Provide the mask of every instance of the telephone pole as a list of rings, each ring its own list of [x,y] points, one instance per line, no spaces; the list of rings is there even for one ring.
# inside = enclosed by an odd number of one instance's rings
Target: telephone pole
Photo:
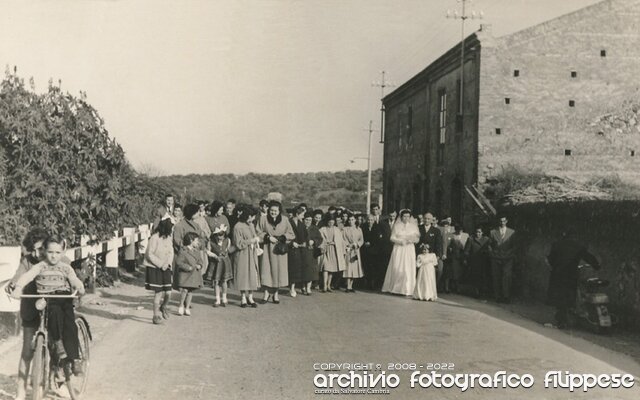
[[[384,105],[383,100],[385,93],[385,87],[394,87],[395,85],[385,80],[385,76],[386,72],[383,70],[381,73],[381,80],[372,83],[372,87],[381,87],[381,106],[380,110],[381,114],[380,131],[380,144],[384,143],[384,123],[385,109]]]
[[[371,211],[371,206],[372,184],[372,136],[374,130],[372,127],[373,122],[374,121],[370,120],[368,129],[369,135],[368,158],[367,157],[368,165],[367,192],[366,211],[368,215]]]
[[[481,11],[477,14],[473,10],[469,15],[466,5],[473,0],[457,0],[461,5],[461,14],[456,9],[452,14],[450,10],[447,11],[447,18],[454,19],[459,19],[461,22],[461,46],[460,69],[460,82],[459,105],[459,110],[458,115],[461,122],[460,126],[462,128],[464,120],[464,67],[465,45],[465,23],[467,19],[483,19],[483,12]]]

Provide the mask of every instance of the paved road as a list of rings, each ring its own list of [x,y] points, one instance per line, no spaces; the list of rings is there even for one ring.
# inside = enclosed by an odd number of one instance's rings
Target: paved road
[[[321,371],[314,371],[314,363],[332,362],[339,363],[417,363],[426,373],[426,362],[455,363],[455,373],[494,373],[503,369],[512,374],[532,374],[536,381],[532,389],[473,389],[463,393],[457,389],[410,389],[409,383],[410,372],[399,372],[401,384],[390,392],[393,399],[523,399],[640,399],[640,388],[568,393],[566,389],[544,389],[543,378],[547,370],[567,370],[577,373],[618,373],[626,371],[640,376],[640,366],[631,359],[553,329],[548,329],[491,305],[459,296],[449,296],[438,303],[417,302],[406,298],[365,292],[322,294],[293,298],[283,295],[281,305],[260,305],[258,309],[241,309],[236,305],[215,309],[211,307],[211,290],[205,290],[196,295],[192,317],[173,316],[165,325],[155,326],[150,323],[150,295],[139,288],[117,290],[107,301],[109,308],[90,311],[89,319],[98,323],[108,317],[114,321],[93,347],[90,382],[86,399],[305,399],[334,397],[314,394],[313,376]],[[126,309],[126,313],[117,312],[115,307]]]

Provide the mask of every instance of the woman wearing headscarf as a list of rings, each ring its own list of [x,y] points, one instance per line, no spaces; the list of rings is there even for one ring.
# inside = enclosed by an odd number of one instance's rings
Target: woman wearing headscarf
[[[257,232],[264,247],[264,253],[260,261],[260,274],[261,282],[265,289],[263,302],[267,303],[270,298],[274,303],[279,305],[278,289],[281,287],[287,287],[289,283],[288,278],[288,244],[296,238],[288,218],[282,215],[282,204],[276,201],[269,202],[269,211],[267,217],[260,220],[257,226]]]

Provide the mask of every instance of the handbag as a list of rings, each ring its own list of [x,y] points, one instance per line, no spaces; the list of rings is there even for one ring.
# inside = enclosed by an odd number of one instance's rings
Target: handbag
[[[317,247],[313,249],[313,257],[316,258],[320,257],[323,253],[322,248],[318,247]]]
[[[274,254],[279,255],[283,255],[288,253],[288,249],[289,249],[287,244],[282,242],[279,242],[274,245],[274,251],[273,249]]]

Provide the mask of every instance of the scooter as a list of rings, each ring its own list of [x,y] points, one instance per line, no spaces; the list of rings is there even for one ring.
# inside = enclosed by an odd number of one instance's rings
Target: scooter
[[[575,316],[587,322],[593,328],[595,332],[604,334],[609,333],[613,324],[613,319],[608,307],[609,301],[609,297],[602,289],[609,286],[609,281],[598,278],[594,272],[595,270],[590,264],[582,264],[578,267],[579,275],[577,293],[576,306],[573,312]]]

